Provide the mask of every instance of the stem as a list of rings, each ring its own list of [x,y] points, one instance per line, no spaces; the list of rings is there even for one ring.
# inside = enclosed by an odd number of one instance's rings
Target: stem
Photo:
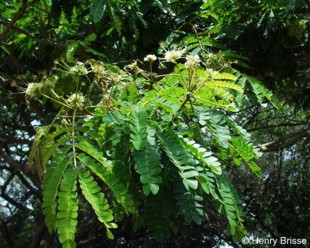
[[[71,107],[67,105],[62,102],[48,96],[49,95],[43,94],[41,95],[48,99],[57,103],[58,103],[64,107],[71,108]]]
[[[183,75],[182,74],[180,69],[179,68],[178,64],[176,64],[176,69],[177,67],[178,72],[181,77],[184,87],[188,90],[189,90],[187,86],[186,81]]]
[[[75,123],[76,113],[76,109],[73,110],[72,123],[72,144],[73,160],[75,168],[77,168],[76,152],[75,141]]]
[[[46,130],[44,135],[46,135],[50,130],[53,125],[56,121],[57,119],[60,115],[63,109],[63,106],[58,113],[56,115],[50,124],[48,125],[47,130]]]
[[[154,81],[153,77],[152,62],[149,63],[150,69],[149,67],[150,71],[150,86],[152,90],[153,88]]]

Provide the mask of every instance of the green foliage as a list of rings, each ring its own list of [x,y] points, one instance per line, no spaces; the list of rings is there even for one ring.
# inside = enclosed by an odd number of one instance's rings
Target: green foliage
[[[202,222],[202,217],[204,213],[202,204],[203,198],[190,190],[186,190],[182,184],[176,185],[176,186],[174,191],[177,202],[177,204],[180,208],[181,213],[183,214],[186,222],[190,222],[193,221],[197,224],[200,225]]]
[[[91,5],[90,9],[90,13],[94,22],[96,23],[100,21],[102,18],[106,8],[106,0],[94,0]]]
[[[131,114],[130,121],[130,133],[132,142],[136,150],[141,150],[145,148],[147,139],[147,134],[146,125],[147,123],[146,114],[142,107],[136,107],[138,108],[134,108]]]
[[[116,201],[123,207],[127,214],[128,213],[134,213],[135,211],[135,207],[132,198],[127,189],[120,181],[116,175],[118,174],[115,175],[106,168],[106,166],[110,167],[110,164],[105,161],[104,160],[102,164],[97,163],[94,159],[82,153],[78,157],[79,160],[87,166],[90,170],[91,171],[109,187],[113,193],[114,196]]]
[[[179,139],[182,145],[193,155],[195,159],[199,161],[201,165],[205,166],[204,167],[208,166],[215,174],[222,174],[222,170],[220,166],[220,164],[217,158],[213,156],[212,152],[208,151],[203,147],[199,144],[194,141],[195,140],[190,140],[186,138],[182,139],[181,138]]]
[[[63,247],[75,247],[75,236],[77,223],[78,209],[77,189],[76,185],[77,173],[74,168],[68,168],[63,177],[61,181],[60,188],[58,195],[58,204],[57,202],[58,207],[56,224],[57,232],[59,236],[59,240]]]
[[[31,152],[31,159],[38,162],[46,170],[43,187],[44,202],[43,206],[49,231],[57,230],[60,240],[64,247],[74,247],[74,236],[76,231],[77,203],[76,176],[82,194],[92,207],[99,221],[106,226],[108,239],[114,237],[110,229],[117,228],[115,221],[119,221],[126,215],[132,214],[137,221],[137,227],[144,224],[160,239],[164,239],[176,224],[179,217],[183,216],[185,223],[193,222],[199,225],[203,223],[205,214],[204,200],[206,196],[214,204],[214,208],[227,217],[228,223],[228,235],[238,242],[246,233],[243,223],[243,214],[240,200],[236,191],[225,175],[230,157],[233,162],[229,166],[240,165],[242,161],[247,164],[255,174],[261,175],[260,169],[253,160],[258,157],[258,153],[250,142],[249,134],[228,115],[243,103],[237,101],[244,92],[245,84],[238,84],[238,73],[230,68],[221,72],[205,68],[209,61],[201,60],[205,55],[184,54],[183,50],[175,50],[166,53],[163,61],[174,65],[172,72],[156,78],[151,72],[143,71],[136,62],[125,67],[133,72],[133,76],[116,67],[91,60],[84,63],[65,64],[66,70],[59,72],[53,85],[59,85],[64,77],[72,85],[63,85],[61,90],[52,89],[34,97],[44,103],[52,102],[55,108],[60,110],[52,124],[39,130],[32,149],[40,152]],[[165,222],[161,222],[158,217],[157,208],[165,217]],[[158,201],[167,203],[166,209],[157,207]],[[164,231],[161,235],[159,227],[164,227]],[[66,221],[71,224],[67,226],[61,225]],[[176,62],[185,58],[185,63]],[[258,95],[259,99],[269,95]],[[176,218],[173,210],[179,213]]]
[[[42,188],[44,192],[43,199],[43,212],[45,216],[45,221],[48,228],[49,232],[53,232],[56,228],[55,223],[56,223],[57,207],[57,197],[59,192],[59,188],[61,183],[61,180],[72,158],[61,156],[64,154],[59,154],[59,158],[58,156],[49,167],[46,172],[45,179],[43,183]]]
[[[107,236],[112,239],[114,238],[113,234],[112,233],[109,229],[110,228],[116,228],[117,226],[116,224],[112,222],[114,218],[113,213],[109,206],[104,194],[101,192],[101,188],[98,185],[98,184],[90,174],[89,172],[84,169],[86,168],[81,168],[79,171],[79,178],[80,186],[82,190],[82,192],[86,199],[91,205],[95,212],[100,222],[104,223],[107,229]]]
[[[159,190],[159,185],[162,181],[160,174],[161,171],[160,156],[156,143],[154,135],[156,133],[152,130],[149,130],[148,135],[148,139],[144,149],[142,150],[136,151],[134,155],[134,159],[136,163],[137,171],[140,175],[140,180],[143,185],[143,191],[145,195],[149,195],[151,191],[155,196]]]
[[[233,238],[236,242],[237,241],[246,234],[246,231],[242,224],[244,215],[239,197],[236,191],[232,185],[226,178],[222,177],[220,177],[219,183],[220,201],[219,199],[220,204],[218,204],[218,208],[219,212],[223,212],[223,210],[226,214],[229,225],[228,232],[230,236],[231,234]]]
[[[279,107],[281,106],[279,101],[273,96],[272,92],[263,86],[261,82],[256,79],[248,76],[246,77],[250,84],[256,96],[259,103],[262,104],[265,99],[266,99],[274,105],[274,106]]]

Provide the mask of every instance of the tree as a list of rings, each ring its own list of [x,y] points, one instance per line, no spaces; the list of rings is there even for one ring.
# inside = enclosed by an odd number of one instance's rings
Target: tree
[[[230,237],[224,234],[225,229],[236,241],[245,234],[244,219],[250,235],[287,235],[297,225],[303,226],[308,217],[304,201],[308,184],[295,185],[295,181],[308,173],[307,145],[309,140],[307,120],[308,112],[295,112],[290,105],[285,112],[293,119],[283,123],[280,112],[270,108],[263,110],[268,101],[279,107],[278,102],[260,81],[244,73],[257,76],[280,97],[287,96],[279,82],[292,86],[290,79],[296,78],[296,86],[307,78],[306,70],[297,74],[298,66],[288,75],[282,75],[283,67],[273,70],[279,61],[290,61],[288,55],[284,60],[278,56],[278,45],[285,50],[285,45],[272,42],[275,36],[289,39],[283,30],[291,29],[291,37],[299,46],[299,56],[293,59],[299,63],[306,56],[307,30],[306,8],[301,4],[275,2],[266,9],[266,0],[259,5],[242,5],[237,1],[193,1],[189,3],[174,1],[78,1],[25,1],[7,1],[1,4],[1,89],[1,196],[4,200],[0,234],[10,247],[20,246],[27,241],[37,248],[40,243],[55,247],[58,243],[56,238],[47,234],[41,210],[42,200],[45,217],[49,230],[56,230],[63,245],[74,246],[74,236],[79,247],[114,246],[160,245],[152,237],[162,240],[161,246],[171,244],[175,247],[217,245],[223,240],[235,246]],[[279,214],[295,208],[282,200],[277,213],[273,213],[273,200],[292,199],[294,194],[285,192],[293,192],[297,189],[301,193],[296,202],[300,210],[297,224],[285,225],[279,221],[286,216]],[[262,16],[262,22],[257,28],[255,39],[260,41],[258,47],[266,47],[275,54],[266,64],[266,57],[254,55],[249,42],[253,40],[253,30]],[[264,151],[275,155],[263,156],[260,161],[266,181],[250,176],[249,170],[260,176],[261,170],[253,161],[259,154],[250,141],[250,135],[244,128],[252,130],[255,143]],[[264,165],[276,162],[287,164],[287,169],[274,169]],[[293,170],[293,160],[302,165],[295,177],[286,173]],[[268,22],[274,18],[262,14],[271,10],[279,20],[275,22]],[[114,241],[108,241],[102,237],[105,232],[118,238]],[[245,204],[247,214],[243,217],[239,195]],[[270,68],[277,83],[270,87]],[[259,131],[267,128],[273,131],[273,137]],[[306,106],[307,97],[303,97],[297,106]],[[302,237],[302,229],[295,229],[294,235]],[[268,116],[274,116],[274,124],[265,121]],[[268,29],[268,35],[263,37],[262,27]],[[242,56],[226,48],[223,44],[238,51]],[[263,61],[266,65],[267,71],[258,66]],[[269,200],[261,201],[266,194],[271,196]],[[43,199],[40,191],[43,178]],[[239,20],[236,13],[244,13]],[[280,183],[281,187],[269,187]],[[77,227],[77,205],[79,210]],[[282,194],[275,194],[279,188]]]

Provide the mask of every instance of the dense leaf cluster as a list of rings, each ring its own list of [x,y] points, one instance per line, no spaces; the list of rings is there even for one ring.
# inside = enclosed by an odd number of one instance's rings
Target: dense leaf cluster
[[[258,99],[271,96],[270,92],[266,90],[256,81],[228,68],[220,72],[207,67],[208,57],[201,46],[200,52],[194,55],[183,50],[166,51],[164,58],[160,58],[162,65],[172,64],[172,71],[163,75],[153,74],[153,64],[158,58],[154,55],[148,55],[145,59],[150,65],[150,71],[141,70],[137,61],[127,66],[132,75],[116,67],[93,60],[71,64],[61,62],[53,75],[41,82],[27,84],[26,96],[43,104],[50,102],[60,110],[50,125],[42,127],[38,132],[33,145],[30,161],[35,163],[44,178],[43,187],[43,205],[46,223],[50,232],[57,231],[61,242],[65,248],[74,246],[78,208],[78,188],[92,207],[98,218],[106,227],[108,238],[114,238],[110,229],[118,227],[114,222],[122,219],[124,215],[131,214],[139,218],[140,225],[146,225],[159,240],[168,237],[169,231],[177,226],[179,216],[183,216],[187,223],[194,222],[199,225],[204,221],[204,217],[208,210],[204,206],[203,199],[210,199],[217,211],[227,217],[228,225],[227,234],[237,241],[247,233],[243,225],[244,215],[239,197],[224,171],[228,167],[246,163],[252,171],[261,176],[260,167],[253,161],[261,155],[251,143],[248,133],[235,122],[232,115],[244,101],[241,96],[246,87],[244,82],[248,81],[256,91]],[[164,218],[158,223],[158,207]],[[166,201],[165,208],[157,206],[159,201]],[[162,231],[162,226],[166,226],[166,232]],[[104,183],[101,187],[98,180]]]

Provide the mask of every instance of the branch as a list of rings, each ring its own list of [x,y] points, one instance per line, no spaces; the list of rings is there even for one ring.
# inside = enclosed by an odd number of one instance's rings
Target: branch
[[[19,33],[25,34],[26,36],[34,40],[39,41],[39,39],[26,31],[20,28],[13,26],[10,28],[13,29],[13,30],[18,32]],[[0,20],[0,24],[7,26],[11,23],[10,22],[6,20],[1,18]]]
[[[60,50],[61,51],[63,51],[67,49],[67,45],[65,44],[64,44],[53,42],[49,39],[45,39],[39,38],[23,29],[19,28],[14,26],[10,28],[18,33],[21,33],[25,35],[29,38],[41,44],[42,45],[49,45],[54,47]],[[3,19],[0,19],[0,24],[7,25],[11,22],[8,21]]]
[[[26,167],[21,164],[17,161],[15,160],[5,152],[4,151],[0,151],[0,156],[3,160],[3,161],[7,163],[9,167],[4,169],[6,169],[11,171],[14,173],[18,172],[19,171],[26,175],[27,177],[31,179],[31,181],[35,184],[40,184],[37,177],[33,173],[34,168]]]
[[[41,199],[41,196],[38,190],[33,187],[26,179],[22,174],[22,173],[18,171],[16,174],[22,183],[29,189],[32,194],[36,196],[40,199]]]
[[[14,206],[22,210],[23,211],[28,212],[29,210],[28,208],[15,200],[10,197],[6,194],[6,189],[7,187],[10,183],[14,177],[15,175],[12,173],[7,179],[3,186],[1,188],[1,197]]]
[[[9,165],[11,170],[14,171],[23,171],[24,169],[22,165],[17,161],[15,160],[5,152],[4,151],[0,151],[0,158],[1,156],[3,160]],[[26,172],[25,174],[27,174]]]
[[[29,247],[33,248],[37,248],[41,247],[40,244],[45,232],[46,232],[47,228],[46,227],[45,222],[41,222],[37,227],[37,228],[33,236],[31,244],[31,246]]]
[[[32,145],[32,141],[27,139],[24,139],[13,136],[8,136],[0,133],[0,137],[2,141],[3,140],[6,144],[26,144],[30,146]]]
[[[20,8],[15,14],[11,21],[8,24],[5,29],[2,33],[0,39],[0,43],[4,42],[8,33],[14,26],[17,21],[23,16],[27,9],[28,8],[33,5],[38,1],[36,0],[34,0],[30,2],[26,1],[28,0],[23,0],[22,2],[22,6]]]
[[[257,127],[251,128],[246,130],[249,132],[251,132],[261,130],[271,129],[281,127],[291,127],[304,125],[308,125],[308,123],[307,122],[299,121],[301,122],[291,123],[293,122],[287,123],[283,123],[271,125],[260,125]]]
[[[10,233],[7,227],[7,223],[3,221],[1,221],[0,224],[0,231],[2,235],[2,236],[6,242],[7,243],[7,247],[15,247],[15,243],[13,239],[10,237]]]
[[[287,148],[297,143],[305,138],[310,136],[310,128],[306,129],[305,129],[292,133],[288,134],[282,137],[275,141],[273,141],[258,145],[260,149],[264,152],[270,152],[279,151],[285,148]]]

